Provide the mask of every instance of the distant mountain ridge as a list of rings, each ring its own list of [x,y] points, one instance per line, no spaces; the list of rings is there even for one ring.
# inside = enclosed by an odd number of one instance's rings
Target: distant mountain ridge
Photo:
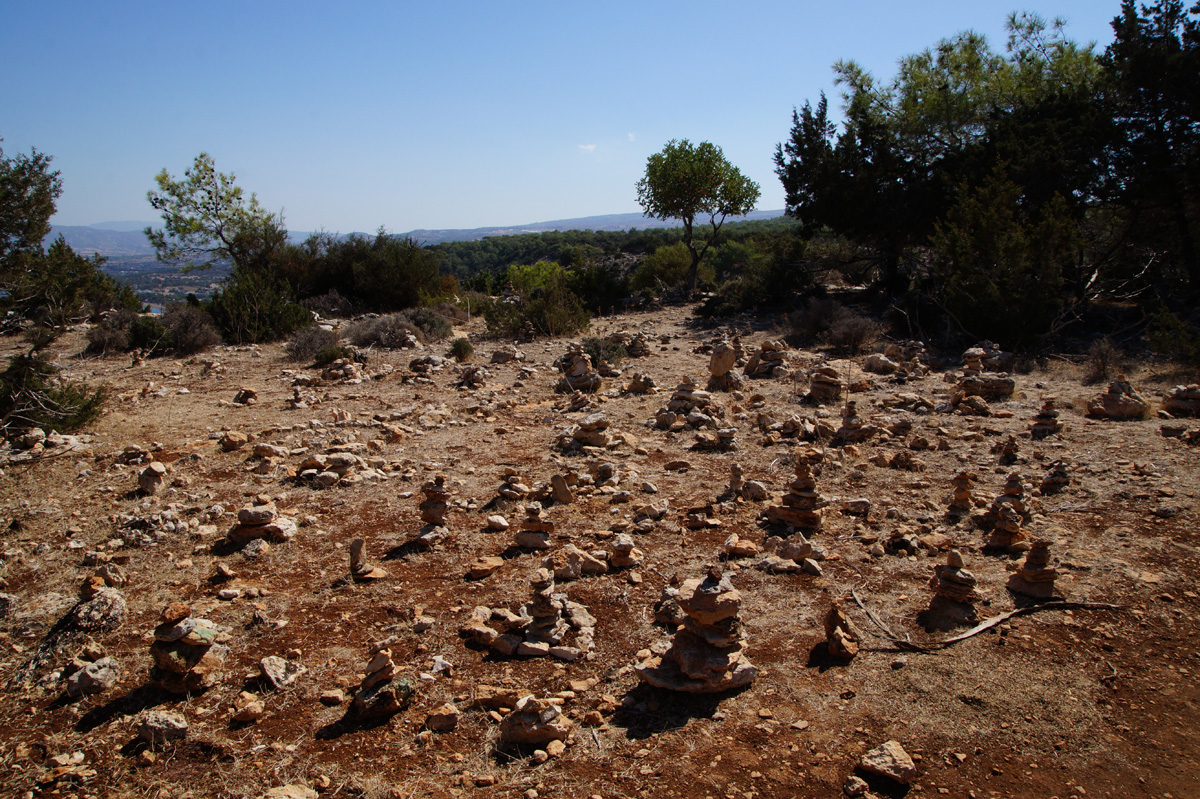
[[[430,245],[444,242],[473,241],[487,237],[573,230],[619,231],[634,228],[679,227],[678,221],[667,222],[646,217],[639,213],[621,213],[530,223],[524,225],[467,229],[417,229],[404,234],[423,244]],[[123,221],[119,222],[104,222],[86,226],[54,226],[46,241],[47,245],[60,234],[75,251],[85,255],[97,254],[108,258],[154,257],[154,252],[143,232],[144,228],[159,226],[154,222]],[[744,217],[731,218],[731,221],[770,219],[782,216],[785,212],[781,210],[755,211]],[[295,231],[289,234],[293,240],[304,240],[310,233]]]

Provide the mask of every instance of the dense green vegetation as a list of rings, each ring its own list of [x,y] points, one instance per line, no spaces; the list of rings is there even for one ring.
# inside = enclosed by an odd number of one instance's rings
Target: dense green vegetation
[[[1200,157],[1200,47],[1199,4],[1186,11],[1179,0],[1163,0],[1145,7],[1126,0],[1113,24],[1115,40],[1102,54],[1068,40],[1061,26],[1028,14],[1010,16],[1008,46],[999,54],[979,35],[966,32],[902,60],[896,77],[882,82],[850,60],[834,65],[844,98],[842,125],[832,123],[824,95],[794,112],[791,135],[776,151],[777,173],[785,187],[788,213],[801,221],[806,235],[832,234],[851,245],[896,307],[930,307],[927,319],[964,338],[995,338],[1026,347],[1081,316],[1089,304],[1102,300],[1135,302],[1195,338],[1200,279],[1196,248]]]

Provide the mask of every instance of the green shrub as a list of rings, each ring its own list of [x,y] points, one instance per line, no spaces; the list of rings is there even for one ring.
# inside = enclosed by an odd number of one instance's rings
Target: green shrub
[[[586,337],[581,342],[583,350],[590,356],[593,364],[598,364],[602,360],[614,366],[618,365],[627,355],[627,351],[623,345],[609,340],[596,337]]]
[[[691,261],[691,256],[686,246],[681,242],[672,245],[660,247],[648,256],[632,275],[630,285],[633,290],[649,289],[659,291],[678,288],[686,284]],[[701,262],[698,271],[698,283],[712,283],[715,278],[714,270],[706,262]]]
[[[137,314],[129,310],[122,309],[111,311],[104,315],[86,334],[88,345],[86,351],[91,354],[95,354],[103,356],[118,352],[127,352],[130,348],[130,327]]]
[[[98,418],[109,395],[105,385],[91,390],[85,383],[62,380],[59,374],[59,368],[45,357],[42,350],[52,342],[53,336],[35,328],[30,334],[31,348],[28,352],[11,357],[0,377],[0,429],[6,437],[33,428],[55,429],[61,432],[73,432]]]
[[[450,354],[457,362],[464,362],[470,359],[473,355],[474,351],[471,343],[466,337],[459,337],[452,341],[450,349]]]
[[[208,305],[208,310],[227,341],[239,344],[273,341],[283,338],[312,321],[312,313],[292,300],[286,284],[267,273],[247,270],[235,270],[220,289],[215,292]]]
[[[182,303],[171,303],[166,308],[162,318],[162,323],[167,332],[166,343],[177,355],[192,355],[214,347],[221,342],[221,335],[211,316],[200,307]]]
[[[311,325],[295,332],[285,347],[285,352],[290,360],[298,362],[312,362],[321,351],[331,348],[335,348],[341,351],[340,338],[335,332],[317,326]],[[329,360],[336,360],[340,355]]]
[[[1200,364],[1200,326],[1183,319],[1164,307],[1156,312],[1147,330],[1146,337],[1152,349],[1159,354],[1182,363]]]
[[[317,367],[324,367],[340,359],[346,359],[350,357],[351,353],[349,349],[339,344],[333,344],[323,347],[315,353],[312,359],[312,364]]]
[[[492,303],[484,312],[490,336],[519,337],[528,331],[538,336],[565,336],[584,330],[590,324],[590,316],[579,299],[568,287],[566,270],[557,263],[541,261],[531,266],[510,267],[508,271],[509,280],[518,296],[517,302],[500,301]]]
[[[170,349],[169,333],[158,316],[149,314],[142,314],[133,319],[129,327],[129,349],[143,350],[148,353],[159,353]]]

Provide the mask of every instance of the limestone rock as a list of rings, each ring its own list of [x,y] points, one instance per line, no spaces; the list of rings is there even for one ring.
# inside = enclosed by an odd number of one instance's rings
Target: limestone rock
[[[1107,392],[1090,400],[1087,405],[1087,415],[1093,417],[1121,421],[1146,419],[1150,414],[1150,406],[1147,400],[1126,381],[1113,381],[1109,386]]]
[[[889,778],[905,785],[909,784],[912,779],[916,774],[916,766],[912,759],[903,748],[900,743],[894,740],[890,740],[866,753],[862,758],[859,765],[865,772]]]

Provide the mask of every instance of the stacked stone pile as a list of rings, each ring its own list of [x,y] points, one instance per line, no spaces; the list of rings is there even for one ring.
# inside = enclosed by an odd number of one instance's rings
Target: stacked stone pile
[[[766,517],[768,524],[781,524],[798,531],[813,532],[820,530],[823,523],[822,510],[829,502],[816,491],[816,479],[808,462],[800,459],[795,466],[794,479],[790,482],[780,505],[767,507]]]
[[[1150,406],[1148,401],[1126,381],[1112,381],[1106,392],[1090,400],[1087,405],[1087,414],[1091,417],[1118,421],[1139,420],[1147,418],[1150,413]]]
[[[1026,597],[1044,600],[1054,598],[1057,569],[1050,565],[1050,542],[1046,540],[1038,540],[1032,544],[1021,567],[1010,578],[1007,584],[1008,590]]]
[[[993,402],[1005,400],[1011,398],[1015,391],[1015,380],[1010,376],[1004,373],[985,373],[981,374],[969,374],[958,380],[951,398],[951,404],[956,406],[968,398],[977,397],[987,402]]]
[[[736,449],[736,438],[737,428],[731,427],[722,427],[712,431],[701,431],[696,433],[695,448],[704,451],[726,452]]]
[[[839,659],[848,660],[853,658],[858,654],[862,633],[848,616],[839,602],[835,602],[826,615],[824,623],[827,651],[831,656]]]
[[[503,475],[501,484],[497,490],[497,495],[502,498],[512,500],[519,500],[529,496],[531,489],[524,482],[522,478],[518,473],[511,469],[506,469]]]
[[[338,358],[321,371],[321,380],[331,382],[362,382],[362,372],[358,364],[350,359]]]
[[[981,598],[976,590],[977,578],[966,568],[962,557],[958,550],[948,552],[946,564],[936,566],[929,584],[934,593],[931,603],[922,620],[928,630],[945,629],[974,623],[978,619],[975,604]]]
[[[700,389],[690,377],[685,377],[677,387],[668,403],[655,414],[655,426],[659,429],[675,432],[705,428],[715,429],[722,426],[720,420],[724,419],[724,410],[715,400],[710,392]]]
[[[550,536],[554,528],[554,523],[542,517],[543,507],[541,503],[534,501],[525,506],[526,515],[520,524],[520,528],[514,533],[514,545],[526,549],[545,550],[550,548]]]
[[[541,566],[551,571],[556,580],[564,581],[577,580],[584,576],[595,576],[605,574],[609,571],[606,552],[600,551],[593,553],[586,552],[569,542],[544,559]]]
[[[998,456],[998,462],[1002,465],[1010,465],[1016,462],[1019,452],[1019,444],[1015,436],[1009,435],[1007,438],[997,443],[993,448],[992,452]]]
[[[737,361],[738,352],[728,340],[722,339],[714,345],[709,364],[710,376],[707,387],[709,391],[732,391],[742,388],[743,382],[739,376],[733,371]]]
[[[752,683],[757,671],[745,654],[740,617],[741,596],[719,567],[712,567],[704,578],[685,580],[674,600],[684,614],[683,625],[676,633],[669,647],[661,656],[649,658],[635,667],[640,680],[657,687],[690,693],[717,693]]]
[[[607,448],[613,446],[616,440],[609,430],[610,422],[604,412],[596,412],[581,418],[569,435],[560,440],[560,447],[565,450],[579,450],[586,447],[599,448]]]
[[[482,388],[490,377],[490,374],[485,367],[478,365],[467,365],[460,368],[456,385],[458,388],[472,389]]]
[[[1059,459],[1049,465],[1047,473],[1043,478],[1040,487],[1044,495],[1052,494],[1063,490],[1070,484],[1071,479],[1069,466],[1065,460]]]
[[[215,685],[220,676],[230,650],[220,641],[226,638],[216,625],[205,619],[193,617],[189,605],[176,602],[167,606],[160,615],[160,624],[154,629],[154,641],[149,649],[154,663],[150,673],[151,682],[170,693],[179,694],[199,693]]]
[[[516,613],[503,608],[477,607],[459,633],[466,638],[506,656],[541,657],[550,656],[570,663],[593,650],[596,621],[583,605],[567,599],[566,594],[556,593],[554,572],[544,566],[536,571],[531,580],[531,600]],[[492,624],[500,626],[505,632],[498,632]]]
[[[851,444],[861,443],[872,438],[880,429],[867,423],[859,416],[857,409],[857,401],[849,399],[843,407],[841,415],[842,423],[835,436],[838,441]]]
[[[557,392],[564,393],[578,391],[586,393],[594,393],[600,389],[602,384],[602,377],[593,367],[590,356],[585,352],[580,344],[574,343],[569,346],[568,352],[555,361],[555,365],[564,374],[556,388]]]
[[[503,746],[536,746],[565,741],[569,738],[573,725],[572,720],[563,714],[561,706],[554,701],[539,699],[531,695],[520,698],[511,712],[502,719],[500,727],[500,739]]]
[[[355,693],[350,712],[351,717],[362,720],[390,717],[408,705],[414,693],[414,687],[407,679],[396,679],[397,669],[392,659],[391,640],[373,645],[368,653],[370,658],[365,670],[365,675]]]
[[[790,371],[788,363],[788,346],[781,340],[775,341],[766,341],[762,343],[759,350],[751,355],[744,368],[745,376],[753,378],[781,378],[790,375]]]
[[[1200,416],[1200,384],[1192,384],[1186,386],[1180,385],[1173,388],[1165,395],[1162,405],[1162,409],[1173,416]]]
[[[845,388],[844,383],[836,368],[827,364],[815,366],[809,373],[810,387],[806,397],[809,402],[820,405],[828,404],[840,401]]]
[[[630,382],[624,389],[626,393],[635,394],[651,394],[656,393],[658,389],[652,377],[641,372],[635,372]]]
[[[644,333],[639,332],[630,338],[626,344],[625,343],[627,355],[632,358],[646,357],[650,355],[650,341],[648,336]]]
[[[420,517],[423,525],[415,540],[426,546],[435,546],[451,536],[448,521],[450,491],[446,484],[446,477],[439,474],[431,481],[425,483],[421,488],[424,498],[419,505]]]
[[[261,496],[256,498],[253,505],[238,510],[238,522],[228,533],[229,542],[242,547],[254,539],[261,539],[272,542],[285,542],[291,540],[297,532],[297,523],[291,518],[280,515],[274,503],[267,497]]]
[[[609,563],[613,569],[635,568],[641,565],[644,556],[641,550],[636,547],[633,538],[625,533],[618,533],[611,541],[609,545],[611,550],[609,557]]]
[[[973,509],[974,505],[972,490],[976,477],[972,474],[965,471],[961,471],[952,478],[953,493],[950,508],[951,513],[960,515],[968,513]]]
[[[1031,427],[1031,437],[1035,440],[1041,440],[1053,435],[1061,433],[1065,425],[1059,420],[1060,413],[1056,408],[1056,397],[1046,397],[1040,410],[1034,417]]]
[[[493,352],[490,359],[490,363],[495,364],[506,364],[512,362],[523,362],[526,358],[525,354],[514,345],[502,345]]]

